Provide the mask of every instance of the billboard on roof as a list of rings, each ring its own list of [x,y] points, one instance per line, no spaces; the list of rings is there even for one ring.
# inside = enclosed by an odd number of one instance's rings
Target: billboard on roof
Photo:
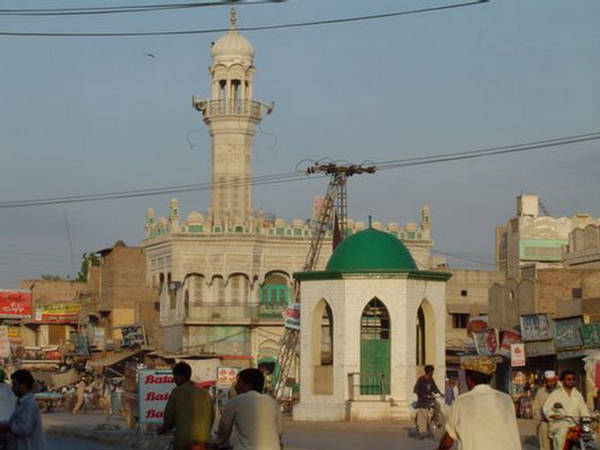
[[[10,290],[0,290],[0,318],[7,319],[14,319],[31,318],[32,314],[32,295],[30,291]]]

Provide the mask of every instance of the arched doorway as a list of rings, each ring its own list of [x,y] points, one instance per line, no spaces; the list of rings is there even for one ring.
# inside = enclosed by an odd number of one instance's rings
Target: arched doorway
[[[417,367],[429,364],[435,364],[436,345],[435,330],[435,317],[434,312],[428,300],[424,299],[419,307],[417,311],[416,342],[416,365]]]
[[[390,366],[390,334],[391,329],[389,313],[385,305],[379,299],[375,297],[367,304],[362,313],[360,336],[361,341],[360,345],[361,353],[361,379],[360,383],[361,387],[361,395],[378,395],[382,394],[381,383],[381,376],[383,376],[383,389],[386,395],[390,393],[390,377],[391,373]]]

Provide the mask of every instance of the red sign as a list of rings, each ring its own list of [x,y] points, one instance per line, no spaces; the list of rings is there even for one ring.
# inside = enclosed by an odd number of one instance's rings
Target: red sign
[[[503,331],[499,353],[507,358],[511,357],[511,348],[512,344],[521,343],[521,336],[519,332],[513,331]]]
[[[32,314],[32,296],[30,292],[22,291],[4,291],[0,291],[0,318],[16,319],[25,318],[30,318]]]

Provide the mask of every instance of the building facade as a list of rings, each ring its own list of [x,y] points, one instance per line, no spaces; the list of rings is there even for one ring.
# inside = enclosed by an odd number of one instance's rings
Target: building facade
[[[597,220],[584,226],[573,229],[569,236],[569,241],[567,246],[563,247],[563,258],[565,266],[573,268],[600,268],[600,219]]]
[[[546,268],[559,268],[563,266],[563,247],[569,244],[569,236],[572,231],[578,228],[582,228],[591,223],[598,223],[596,219],[587,214],[576,214],[571,217],[564,217],[556,218],[539,214],[540,206],[539,195],[523,194],[517,197],[516,215],[510,219],[507,225],[496,228],[496,257],[497,269],[506,273],[507,278],[520,278],[523,267],[534,265],[539,269]]]
[[[193,99],[194,107],[200,112],[211,136],[212,193],[210,206],[206,212],[192,211],[183,218],[178,200],[169,201],[169,214],[165,217],[157,217],[153,208],[148,209],[146,216],[146,235],[142,244],[147,258],[146,281],[160,293],[160,322],[164,331],[164,349],[169,352],[190,352],[247,356],[259,362],[273,363],[277,355],[279,339],[282,333],[282,311],[292,299],[293,285],[292,273],[303,268],[312,237],[310,221],[296,219],[290,222],[254,210],[252,202],[253,140],[258,123],[273,110],[272,105],[254,100],[254,47],[236,30],[236,17],[232,12],[229,31],[212,45],[210,98],[206,100]],[[404,240],[420,267],[427,268],[437,263],[430,251],[433,245],[429,206],[422,208],[420,224],[383,224],[375,222],[372,226],[391,233]],[[315,268],[323,268],[331,253],[331,236],[327,236]],[[365,222],[348,220],[350,234],[366,228]]]

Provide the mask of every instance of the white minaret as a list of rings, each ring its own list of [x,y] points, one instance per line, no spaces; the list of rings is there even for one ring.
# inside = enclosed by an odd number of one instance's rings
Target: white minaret
[[[203,119],[208,126],[212,141],[212,196],[209,220],[214,224],[226,225],[245,224],[252,215],[252,153],[253,139],[264,110],[270,114],[272,107],[253,100],[254,49],[250,42],[236,30],[236,9],[232,8],[230,18],[230,30],[211,47],[212,63],[209,68],[211,76],[211,98],[207,100],[200,100],[193,98],[194,107],[203,113]]]

